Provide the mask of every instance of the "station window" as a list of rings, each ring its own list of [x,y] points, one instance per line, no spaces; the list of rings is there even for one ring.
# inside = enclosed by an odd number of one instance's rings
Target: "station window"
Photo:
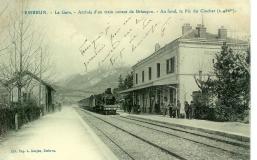
[[[170,73],[174,73],[175,69],[175,57],[173,57],[171,58],[166,60],[166,73],[169,74]]]
[[[148,71],[149,80],[151,80],[152,76],[152,68],[150,67],[149,66]]]
[[[176,94],[174,89],[172,88],[169,89],[170,93],[170,103],[174,103],[175,95]]]
[[[160,76],[160,63],[157,63],[157,78],[161,77]]]
[[[136,72],[136,84],[138,84],[138,74]]]
[[[142,71],[142,82],[144,82],[144,71]]]

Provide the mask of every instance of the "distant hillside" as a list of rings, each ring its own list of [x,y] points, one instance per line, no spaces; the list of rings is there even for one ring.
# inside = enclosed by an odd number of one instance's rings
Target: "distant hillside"
[[[103,92],[106,88],[116,88],[118,85],[118,80],[120,75],[124,76],[131,72],[131,68],[129,67],[120,67],[111,70],[107,70],[103,68],[101,69],[91,71],[83,75],[78,74],[74,75],[71,76],[65,79],[59,81],[55,83],[56,89],[57,87],[57,92],[66,98],[68,97],[77,99],[81,99],[90,95],[94,93],[99,93]]]

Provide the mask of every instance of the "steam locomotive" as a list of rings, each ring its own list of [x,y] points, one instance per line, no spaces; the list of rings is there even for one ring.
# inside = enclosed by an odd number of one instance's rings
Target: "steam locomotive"
[[[78,102],[80,107],[88,110],[91,111],[107,115],[112,114],[116,114],[116,111],[119,107],[120,106],[116,104],[116,100],[114,96],[111,91],[111,88],[107,88],[104,92],[100,94],[92,95],[90,97],[83,99]]]

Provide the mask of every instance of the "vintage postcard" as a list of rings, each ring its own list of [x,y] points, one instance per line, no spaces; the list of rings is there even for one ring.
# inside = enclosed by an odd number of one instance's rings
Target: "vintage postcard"
[[[125,0],[24,0],[0,0],[0,160],[99,160],[105,159],[136,160],[165,159],[196,160],[202,159],[221,160],[250,160],[250,143],[251,105],[250,87],[251,63],[250,1],[245,0]]]

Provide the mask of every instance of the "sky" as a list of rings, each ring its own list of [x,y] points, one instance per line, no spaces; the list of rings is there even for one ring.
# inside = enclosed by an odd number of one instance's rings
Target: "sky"
[[[181,28],[184,23],[189,23],[194,29],[197,24],[204,23],[208,32],[217,34],[218,29],[221,25],[228,29],[228,36],[235,38],[245,39],[249,38],[250,32],[250,13],[249,2],[246,0],[182,0],[164,0],[156,1],[150,0],[146,1],[142,0],[122,0],[118,1],[114,0],[97,0],[93,1],[85,0],[30,0],[26,11],[44,11],[48,14],[39,14],[35,15],[31,14],[26,15],[33,19],[34,25],[44,36],[44,40],[49,49],[50,56],[52,60],[54,73],[57,73],[57,78],[62,78],[74,74],[83,74],[93,69],[102,67],[110,69],[122,65],[133,65],[142,59],[153,53],[155,44],[159,43],[161,47],[182,35]],[[15,9],[14,0],[9,0],[9,8]],[[136,13],[136,10],[145,11],[149,11],[149,13]],[[223,11],[226,9],[231,12],[217,13],[217,10]],[[70,12],[73,14],[58,14],[56,13]],[[78,14],[80,10],[85,14]],[[118,12],[116,11],[123,11],[123,13]],[[209,12],[214,10],[216,12]]]

